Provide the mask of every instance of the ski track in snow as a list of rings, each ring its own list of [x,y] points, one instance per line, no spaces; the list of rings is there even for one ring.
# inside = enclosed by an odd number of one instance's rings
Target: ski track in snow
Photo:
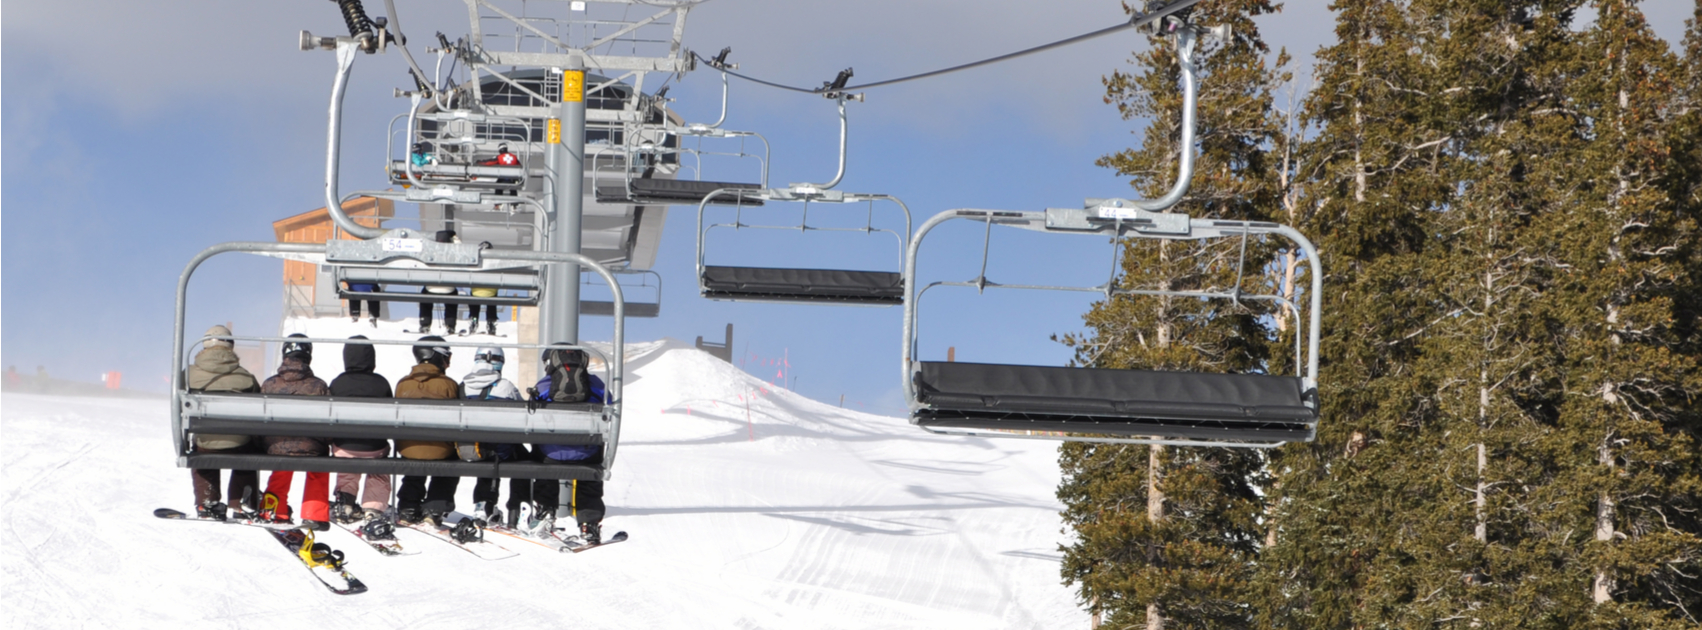
[[[172,465],[166,400],[83,399],[6,393],[0,406],[6,435],[17,456],[5,462],[4,622],[12,628],[277,628],[281,622],[327,628],[458,628],[524,623],[581,628],[1084,628],[1089,620],[1059,578],[1060,528],[1055,447],[1051,442],[949,438],[922,433],[903,420],[838,408],[776,388],[680,341],[667,340],[629,346],[626,413],[614,477],[607,483],[605,531],[628,530],[632,541],[582,554],[561,554],[510,540],[519,557],[489,562],[429,540],[407,541],[419,555],[388,558],[337,531],[319,537],[349,555],[349,568],[372,589],[355,597],[329,594],[259,528],[154,519],[154,507],[192,508],[189,472]],[[380,372],[394,380],[407,371],[404,349],[380,346]],[[340,351],[325,347],[315,363],[326,380],[340,370]],[[313,336],[347,336],[349,325],[304,325]],[[457,506],[471,508],[471,483],[463,482]]]

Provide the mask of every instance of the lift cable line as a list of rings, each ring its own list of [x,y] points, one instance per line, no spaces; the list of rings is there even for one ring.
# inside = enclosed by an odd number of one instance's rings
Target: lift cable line
[[[730,75],[755,83],[780,89],[804,93],[825,95],[885,86],[928,78],[998,63],[1093,39],[1130,28],[1141,28],[1155,23],[1164,17],[1189,9],[1201,0],[1180,0],[1135,15],[1127,22],[1065,39],[1006,54],[937,70],[891,79],[849,86],[826,84],[817,88],[798,87],[770,81],[732,71],[718,65],[712,60],[692,52],[694,61],[700,61]]]

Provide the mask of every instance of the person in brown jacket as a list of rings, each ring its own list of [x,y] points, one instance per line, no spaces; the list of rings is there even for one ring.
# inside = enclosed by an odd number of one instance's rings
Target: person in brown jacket
[[[255,377],[241,366],[231,341],[222,339],[208,339],[185,371],[188,390],[212,392],[257,392],[261,388]],[[191,471],[198,517],[224,520],[228,515],[226,503],[221,502],[219,490],[221,469],[197,469]],[[191,440],[194,453],[238,454],[255,452],[252,437],[245,435],[196,433]],[[227,496],[240,512],[254,513],[258,496],[258,471],[231,471]],[[226,326],[216,325],[206,331],[205,336],[231,337],[231,332]]]
[[[262,393],[271,394],[309,396],[329,396],[329,388],[325,382],[314,375],[310,366],[312,359],[312,344],[304,340],[284,343],[282,350],[283,357],[277,374],[267,379],[261,386]],[[303,527],[317,531],[329,530],[329,474],[324,472],[307,472],[302,507]],[[272,471],[269,477],[261,508],[261,518],[275,522],[289,522],[291,514],[287,499],[294,471]],[[290,436],[268,436],[263,439],[269,455],[302,456],[324,456],[328,454],[327,442],[321,438]],[[294,333],[290,338],[306,338],[304,334]]]
[[[397,383],[394,394],[397,399],[459,399],[463,397],[462,386],[444,374],[450,363],[451,351],[440,336],[425,336],[412,349],[418,363],[409,374]],[[454,497],[460,477],[431,476],[428,490],[426,476],[404,476],[397,494],[398,522],[405,525],[429,519],[435,523],[454,509]],[[397,440],[398,453],[405,459],[426,460],[450,459],[456,453],[452,442]]]

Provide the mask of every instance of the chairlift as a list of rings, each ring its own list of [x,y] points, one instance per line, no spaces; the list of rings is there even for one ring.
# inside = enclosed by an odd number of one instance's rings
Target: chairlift
[[[654,318],[659,316],[662,287],[660,274],[652,270],[615,267],[608,270],[617,277],[638,277],[638,284],[622,283],[623,295],[638,289],[645,295],[654,296],[652,301],[639,300],[626,302],[626,317]],[[613,315],[613,302],[604,300],[590,300],[580,299],[580,315],[609,316]],[[594,286],[589,275],[581,273],[581,286]]]
[[[179,467],[386,474],[607,480],[617,452],[624,404],[623,385],[625,304],[620,285],[608,269],[583,255],[551,252],[486,250],[475,244],[437,243],[414,230],[396,228],[373,240],[333,240],[324,244],[239,242],[211,246],[192,259],[180,277],[176,305],[172,387],[172,438]],[[552,404],[538,408],[514,401],[379,399],[190,391],[185,382],[186,300],[190,278],[205,260],[232,251],[350,268],[467,273],[497,269],[575,264],[596,274],[610,287],[615,322],[612,351],[605,353],[591,347],[575,346],[603,359],[608,403]],[[604,445],[601,464],[549,465],[530,462],[469,462],[195,453],[190,447],[193,432],[253,435],[308,435],[316,437]],[[307,339],[317,344],[414,345],[416,341]],[[284,337],[215,337],[232,341],[282,342]],[[445,341],[448,347],[486,345],[490,342]],[[505,344],[512,349],[542,349],[539,344]]]
[[[904,279],[900,271],[849,270],[711,265],[706,262],[706,241],[709,231],[716,228],[789,230],[807,233],[815,231],[876,233],[883,232],[893,235],[898,242],[899,266],[903,260],[906,238],[912,228],[912,216],[907,206],[897,197],[881,194],[849,193],[832,189],[843,179],[846,167],[847,122],[845,108],[846,100],[861,100],[861,96],[834,92],[827,95],[837,102],[840,122],[840,147],[838,171],[832,180],[824,184],[795,183],[786,188],[772,188],[749,193],[742,190],[719,190],[711,192],[698,204],[697,227],[697,267],[701,295],[718,300],[787,303],[826,303],[877,306],[900,305],[904,300]],[[706,205],[724,196],[736,199],[754,197],[765,200],[805,203],[802,221],[795,225],[760,225],[744,223],[744,203],[735,200],[736,215],[732,223],[705,224]],[[809,225],[810,203],[835,204],[867,203],[867,221],[863,227],[826,227]],[[872,226],[875,201],[895,203],[905,217],[904,233]],[[851,74],[846,69],[835,82],[841,86]]]
[[[927,220],[910,240],[903,279],[912,292],[906,295],[902,354],[904,382],[912,423],[932,433],[1118,443],[1141,443],[1260,448],[1313,439],[1318,418],[1318,356],[1322,273],[1314,246],[1299,231],[1276,223],[1192,218],[1185,214],[1163,212],[1181,200],[1194,167],[1192,152],[1196,90],[1192,54],[1194,40],[1203,30],[1170,16],[1164,27],[1176,36],[1184,90],[1182,153],[1177,182],[1169,194],[1159,200],[1089,199],[1084,208],[1021,212],[966,209],[945,211]],[[1111,235],[1116,243],[1125,238],[1182,240],[1241,239],[1243,275],[1246,241],[1253,237],[1283,237],[1303,252],[1311,280],[1305,321],[1297,316],[1294,374],[1234,374],[920,361],[916,356],[920,297],[936,286],[1102,292],[1107,296],[1188,297],[1216,300],[1275,302],[1301,314],[1300,306],[1282,295],[1242,293],[1239,282],[1228,290],[1118,290],[1115,275],[1100,287],[999,284],[985,278],[992,226],[996,225],[1054,234]],[[969,281],[919,284],[915,266],[924,238],[937,226],[951,220],[976,221],[986,226],[980,275]]]
[[[416,96],[408,113],[392,120],[391,146],[387,148],[387,155],[396,156],[394,124],[405,118],[407,122],[406,140],[400,148],[402,157],[391,159],[387,168],[390,183],[413,188],[449,187],[455,189],[496,191],[511,193],[527,189],[530,163],[537,149],[533,141],[537,133],[527,118],[489,114],[466,110],[421,112],[420,98]]]
[[[664,204],[711,203],[730,205],[762,205],[762,199],[754,194],[766,188],[769,159],[769,145],[765,137],[756,132],[721,129],[727,113],[728,77],[725,70],[737,68],[737,64],[726,63],[729,47],[708,63],[721,72],[723,89],[721,114],[715,123],[697,123],[682,125],[663,123],[663,131],[676,139],[688,136],[703,138],[755,138],[763,143],[763,154],[757,157],[741,150],[736,153],[718,153],[680,147],[672,144],[664,146],[638,141],[621,149],[627,154],[621,162],[626,168],[621,183],[599,184],[596,188],[597,201],[604,203]],[[654,176],[654,169],[639,169],[638,165],[651,163],[666,156],[692,155],[700,157],[705,154],[726,155],[736,157],[755,157],[761,161],[760,181],[746,183],[662,178]],[[626,134],[629,141],[639,134]]]

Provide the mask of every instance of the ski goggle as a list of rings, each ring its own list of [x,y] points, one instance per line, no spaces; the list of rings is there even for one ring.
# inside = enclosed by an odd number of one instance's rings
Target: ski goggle
[[[494,364],[501,364],[505,362],[505,359],[503,355],[499,355],[487,353],[481,353],[474,356],[474,360],[477,362],[482,362]]]

